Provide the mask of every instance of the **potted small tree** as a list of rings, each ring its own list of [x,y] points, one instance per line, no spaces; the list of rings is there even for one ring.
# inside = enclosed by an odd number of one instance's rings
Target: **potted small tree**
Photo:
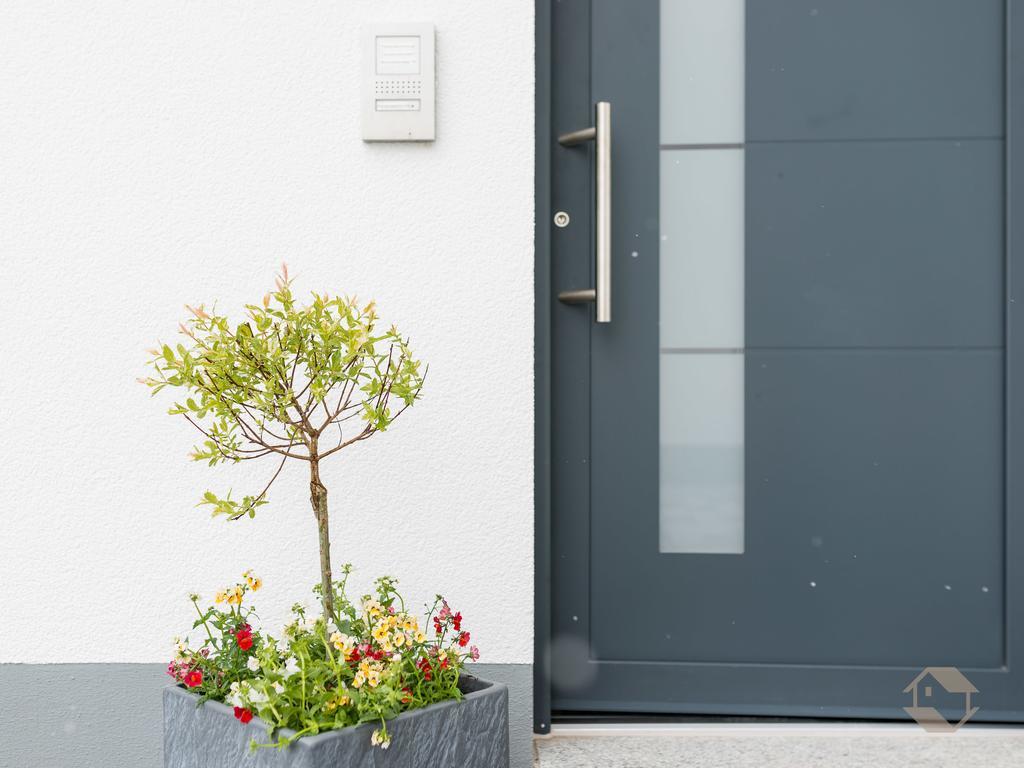
[[[507,689],[464,674],[464,664],[479,657],[459,614],[439,595],[422,620],[407,608],[392,577],[378,578],[374,592],[353,600],[346,591],[351,566],[343,566],[337,579],[332,571],[328,495],[320,467],[326,459],[385,430],[420,398],[425,372],[396,327],[380,331],[374,303],[314,294],[306,304],[296,301],[287,268],[283,266],[274,290],[246,308],[246,318],[234,324],[214,310],[188,306],[190,317],[178,327],[185,341],[152,350],[152,375],[141,380],[156,394],[167,387],[184,391],[168,411],[184,418],[202,434],[190,457],[211,465],[272,458],[274,465],[263,488],[240,499],[206,490],[200,503],[230,521],[254,517],[281,471],[290,464],[304,465],[309,474],[310,500],[319,546],[319,580],[313,590],[322,608],[315,617],[296,604],[293,619],[276,638],[257,625],[250,595],[262,588],[262,580],[251,571],[218,591],[211,606],[192,595],[201,645],[193,648],[188,638],[176,639],[176,655],[167,668],[176,683],[164,692],[164,767],[225,766],[508,766]]]

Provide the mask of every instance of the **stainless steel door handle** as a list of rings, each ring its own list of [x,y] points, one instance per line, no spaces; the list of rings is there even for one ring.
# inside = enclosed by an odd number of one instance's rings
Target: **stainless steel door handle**
[[[611,191],[611,103],[602,101],[595,104],[595,126],[560,135],[558,141],[562,146],[571,147],[591,140],[595,141],[595,288],[564,291],[559,294],[559,300],[568,304],[596,302],[596,322],[608,324],[611,320]]]

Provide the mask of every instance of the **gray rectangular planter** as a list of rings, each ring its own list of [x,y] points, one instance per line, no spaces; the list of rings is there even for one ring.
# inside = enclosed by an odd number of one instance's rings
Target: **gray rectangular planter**
[[[254,739],[263,744],[270,741],[267,724],[257,718],[243,725],[234,717],[232,708],[222,703],[209,701],[197,708],[198,696],[176,685],[164,690],[164,768],[389,768],[509,768],[508,693],[506,686],[463,675],[459,683],[465,697],[460,701],[448,701],[404,713],[387,723],[392,745],[385,751],[370,744],[374,725],[366,724],[301,738],[286,749],[264,748],[251,753],[249,743]]]

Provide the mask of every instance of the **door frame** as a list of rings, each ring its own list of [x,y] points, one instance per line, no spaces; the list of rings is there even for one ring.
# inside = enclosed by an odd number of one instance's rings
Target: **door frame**
[[[534,527],[535,596],[534,604],[533,729],[536,734],[550,734],[551,722],[550,645],[551,635],[551,371],[551,304],[552,300],[549,214],[551,210],[550,142],[552,137],[551,120],[551,0],[535,0],[535,223],[534,414]]]
[[[551,725],[550,646],[551,638],[551,602],[552,468],[551,464],[552,338],[551,228],[552,52],[552,0],[535,0],[535,438],[534,443],[535,561],[533,732],[549,734]],[[1024,451],[1024,394],[1015,392],[1011,384],[1024,381],[1024,300],[1017,310],[1013,297],[1024,296],[1024,268],[1012,269],[1015,264],[1024,266],[1024,95],[1014,99],[1014,86],[1024,83],[1024,0],[1006,0],[1005,81],[1005,267],[1004,371],[1006,424],[1004,465],[1009,469]],[[1024,538],[1024,471],[1006,472],[1004,508],[1006,543]],[[1005,626],[1024,633],[1024,599],[1014,606],[1008,599],[1024,589],[1024,562],[1015,562],[1007,545],[1005,568],[1007,601],[1004,605]],[[1014,647],[1007,641],[1006,651],[1008,663]],[[1015,714],[1014,720],[1024,719],[1024,712]]]

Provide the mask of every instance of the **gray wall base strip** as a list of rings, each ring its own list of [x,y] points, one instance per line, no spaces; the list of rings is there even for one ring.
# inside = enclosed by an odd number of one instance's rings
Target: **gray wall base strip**
[[[484,679],[506,684],[509,688],[510,768],[533,768],[533,751],[532,747],[533,733],[532,723],[533,709],[533,664],[474,664],[471,668],[474,674]]]
[[[0,768],[162,768],[162,690],[169,680],[163,664],[72,664],[38,665],[0,664]],[[509,686],[511,763],[514,768],[529,768],[532,764],[532,665],[474,664],[471,670],[482,678],[504,683]]]

